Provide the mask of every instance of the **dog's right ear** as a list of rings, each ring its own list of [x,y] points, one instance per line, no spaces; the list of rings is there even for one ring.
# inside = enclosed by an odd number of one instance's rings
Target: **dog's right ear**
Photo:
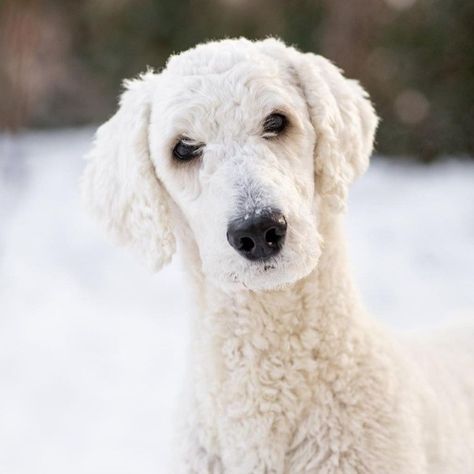
[[[86,157],[88,161],[81,183],[83,201],[88,209],[104,224],[107,231],[117,242],[130,246],[143,256],[148,264],[153,270],[157,270],[170,261],[175,249],[175,239],[171,228],[168,201],[169,197],[156,176],[154,167],[149,155],[148,130],[152,92],[157,75],[151,73],[147,73],[134,80],[125,82],[125,90],[121,96],[119,108],[115,115],[98,129],[92,149]]]
[[[349,184],[367,169],[372,151],[378,119],[368,95],[357,81],[347,79],[337,67],[324,57],[310,53],[303,54],[294,48],[285,46],[281,41],[270,38],[258,43],[260,49],[268,55],[281,61],[293,74],[306,102],[310,118],[316,134],[315,163],[315,175],[317,188],[320,195],[332,211],[339,212],[345,209]]]

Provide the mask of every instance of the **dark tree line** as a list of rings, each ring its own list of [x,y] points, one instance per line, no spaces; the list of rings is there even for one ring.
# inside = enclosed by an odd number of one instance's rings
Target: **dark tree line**
[[[149,65],[158,68],[163,66],[168,55],[208,39],[243,35],[252,38],[276,35],[304,50],[318,52],[331,58],[351,76],[359,79],[370,92],[376,107],[383,119],[378,136],[377,150],[382,153],[418,157],[425,160],[448,154],[474,154],[474,2],[469,0],[0,0],[0,128],[16,130],[26,127],[66,126],[101,121],[113,111],[122,78],[133,76]]]

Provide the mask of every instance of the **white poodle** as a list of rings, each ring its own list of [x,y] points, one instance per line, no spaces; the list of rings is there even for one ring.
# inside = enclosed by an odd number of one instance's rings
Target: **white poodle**
[[[356,292],[348,266],[341,223],[349,184],[367,169],[378,119],[364,90],[323,57],[302,53],[274,39],[255,42],[239,39],[207,43],[171,58],[161,73],[148,72],[127,84],[117,113],[99,129],[83,180],[83,192],[88,205],[118,240],[135,248],[155,270],[171,260],[178,239],[197,301],[186,411],[177,471],[185,473],[268,474],[332,473],[357,474],[474,474],[474,338],[462,331],[448,340],[397,343],[367,317]]]

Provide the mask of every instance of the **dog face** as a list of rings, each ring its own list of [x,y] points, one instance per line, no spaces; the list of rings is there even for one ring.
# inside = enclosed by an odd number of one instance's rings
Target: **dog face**
[[[315,134],[303,96],[289,72],[278,67],[278,63],[262,55],[259,62],[238,59],[220,70],[208,69],[206,51],[194,51],[171,62],[160,78],[152,104],[149,132],[150,140],[150,154],[159,178],[182,213],[197,244],[204,273],[217,282],[241,284],[253,289],[279,285],[304,276],[315,264],[320,253],[315,211],[313,157]]]
[[[332,64],[320,57],[302,54],[275,40],[252,42],[240,39],[205,44],[172,58],[161,75],[149,73],[128,84],[117,115],[99,129],[83,182],[84,197],[119,239],[136,247],[159,267],[169,259],[174,249],[173,221],[184,221],[179,227],[182,240],[193,240],[199,253],[203,273],[219,285],[237,285],[256,290],[275,288],[301,279],[316,266],[321,250],[318,218],[322,210],[337,212],[343,209],[348,183],[367,166],[377,120],[365,93],[355,82],[345,79]]]

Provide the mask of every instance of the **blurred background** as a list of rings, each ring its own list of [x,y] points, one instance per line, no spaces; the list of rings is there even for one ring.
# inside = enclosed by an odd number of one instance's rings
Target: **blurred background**
[[[460,320],[474,320],[474,1],[467,0],[0,0],[0,474],[169,474],[178,396],[185,381],[184,370],[191,305],[184,282],[179,255],[160,273],[152,276],[125,250],[110,245],[80,207],[78,183],[96,126],[114,112],[122,80],[150,67],[161,69],[169,56],[205,40],[244,35],[250,38],[278,36],[304,50],[323,54],[361,82],[369,92],[382,120],[370,171],[352,187],[347,222],[350,255],[364,301],[375,317],[397,331],[425,331]]]
[[[467,0],[64,0],[3,0],[0,4],[0,92],[0,127],[13,131],[27,127],[61,127],[101,121],[113,112],[122,79],[136,75],[148,65],[160,69],[169,55],[209,39],[243,35],[253,39],[276,35],[306,51],[315,51],[332,59],[351,77],[358,78],[370,92],[383,119],[378,136],[379,153],[429,160],[448,154],[474,155],[474,2]]]

